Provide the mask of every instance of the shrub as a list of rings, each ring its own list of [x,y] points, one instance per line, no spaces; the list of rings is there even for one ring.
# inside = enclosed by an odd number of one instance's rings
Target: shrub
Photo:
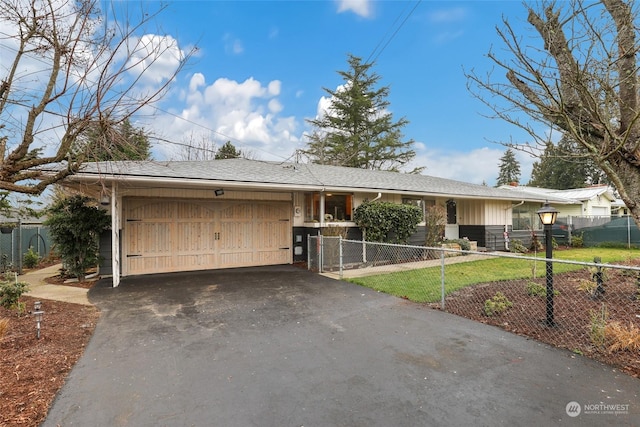
[[[571,238],[571,247],[578,248],[580,248],[584,246],[584,242],[582,234],[578,234],[576,235],[572,235]]]
[[[444,243],[455,243],[459,245],[461,249],[462,250],[466,251],[470,251],[471,249],[471,244],[469,240],[467,239],[448,239],[444,241],[446,242]]]
[[[589,336],[591,341],[594,346],[599,347],[603,347],[605,343],[605,329],[607,321],[609,316],[605,304],[602,304],[600,311],[592,310],[589,311],[590,321],[590,325]]]
[[[83,281],[86,270],[99,264],[99,235],[110,226],[110,218],[106,212],[91,204],[91,199],[83,196],[71,196],[73,197],[56,201],[47,211],[49,216],[45,223],[49,228],[52,239],[69,273]]]
[[[534,282],[529,282],[527,286],[527,293],[529,296],[544,297],[545,297],[547,292],[546,290],[546,286],[544,286]],[[555,297],[561,293],[556,289],[555,290],[554,288],[553,293]]]
[[[513,306],[513,303],[508,300],[501,292],[497,292],[493,297],[485,301],[484,308],[484,312],[486,316],[500,315]]]
[[[583,291],[587,293],[592,294],[596,286],[596,283],[591,280],[584,279],[580,279],[580,281],[577,288],[578,290]]]
[[[17,309],[19,315],[24,309],[24,304],[20,303],[19,300],[20,296],[28,290],[28,284],[23,282],[16,282],[9,280],[0,281],[0,306],[1,306],[7,309]]]
[[[623,326],[620,322],[616,321],[608,323],[604,328],[604,332],[608,345],[608,350],[611,352],[628,350],[636,352],[640,351],[640,329],[630,321],[629,327]]]
[[[517,253],[526,253],[530,251],[524,246],[524,245],[522,241],[518,239],[513,239],[510,243],[510,252]]]
[[[38,265],[40,261],[40,257],[38,253],[34,251],[33,247],[29,247],[29,249],[23,256],[23,262],[25,267],[28,268],[34,268]]]
[[[425,246],[430,247],[436,247],[439,242],[443,239],[447,221],[447,213],[445,207],[438,205],[434,205],[426,208],[425,223],[426,232],[425,239]]]
[[[534,282],[529,282],[527,285],[527,294],[530,296],[545,296],[546,294],[546,288],[543,286]]]
[[[355,209],[354,214],[354,221],[363,231],[367,241],[382,242],[405,243],[408,239],[416,230],[418,224],[423,220],[422,210],[417,206],[406,204],[399,204],[388,202],[364,202]]]

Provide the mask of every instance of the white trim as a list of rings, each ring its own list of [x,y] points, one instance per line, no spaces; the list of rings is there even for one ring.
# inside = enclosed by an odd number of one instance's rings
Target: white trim
[[[120,282],[121,271],[120,264],[120,216],[118,195],[116,191],[116,185],[114,181],[111,188],[111,225],[112,231],[111,235],[112,251],[112,284],[114,288],[118,286]]]

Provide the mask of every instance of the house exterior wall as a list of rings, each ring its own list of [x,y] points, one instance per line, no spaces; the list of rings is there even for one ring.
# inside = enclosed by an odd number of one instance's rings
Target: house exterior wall
[[[587,201],[583,205],[585,210],[583,215],[610,215],[611,209],[611,202],[608,198],[603,195],[600,195],[596,197]]]
[[[550,205],[559,211],[558,215],[559,217],[574,216],[579,216],[583,215],[582,211],[583,209],[582,205],[575,204],[577,205]]]
[[[457,200],[458,212],[458,224],[462,226],[475,226],[500,225],[504,227],[505,224],[511,224],[511,208],[513,204],[508,201],[474,200]]]

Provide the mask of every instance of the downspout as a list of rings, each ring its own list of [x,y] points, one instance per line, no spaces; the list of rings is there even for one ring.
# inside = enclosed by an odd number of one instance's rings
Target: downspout
[[[508,225],[505,219],[505,224],[504,231],[503,235],[505,239],[505,250],[509,251],[509,242]],[[511,205],[510,207],[506,208],[505,209],[505,214],[507,210],[512,210],[517,207],[522,206],[525,202],[524,200],[519,203],[515,205]]]
[[[382,193],[380,192],[378,192],[378,195],[373,199],[370,201],[373,202],[378,200],[382,197]]]

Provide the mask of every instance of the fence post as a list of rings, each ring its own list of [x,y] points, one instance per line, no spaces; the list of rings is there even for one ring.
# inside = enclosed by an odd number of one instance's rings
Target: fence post
[[[311,235],[309,234],[307,234],[307,266],[308,270],[311,270]]]
[[[19,219],[18,226],[18,231],[17,252],[18,274],[22,274],[22,225],[22,221],[23,220]]]
[[[441,308],[444,312],[445,308],[445,261],[444,250],[440,250],[441,266]]]
[[[342,281],[343,277],[343,241],[342,236],[339,236],[339,277]]]
[[[317,247],[318,251],[318,270],[321,274],[323,271],[323,257],[324,245],[323,236],[319,231],[318,236],[318,243]]]

